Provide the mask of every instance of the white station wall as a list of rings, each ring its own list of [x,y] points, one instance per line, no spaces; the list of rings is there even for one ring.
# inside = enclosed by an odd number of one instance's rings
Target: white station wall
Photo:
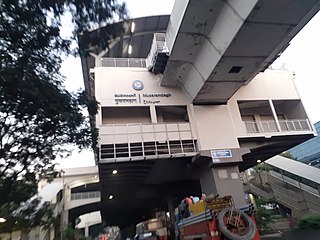
[[[161,101],[156,105],[186,105],[192,101],[188,98],[181,89],[175,88],[168,88],[159,86],[159,80],[158,76],[151,73],[145,69],[137,68],[112,68],[100,67],[95,69],[96,89],[96,97],[102,106],[116,106],[120,105],[115,102],[115,94],[162,94],[171,94],[171,97],[163,97],[159,98],[155,97],[144,98],[141,96],[143,100],[150,101]],[[134,80],[139,80],[143,82],[144,88],[139,91],[133,89],[132,84]],[[121,105],[132,106],[130,105],[140,106],[151,105],[151,103],[144,103],[143,101],[140,103],[138,102],[134,104],[127,103],[121,104]]]
[[[259,74],[248,84],[240,88],[230,100],[229,99],[228,106],[229,106],[237,136],[243,136],[247,135],[246,129],[241,117],[238,105],[238,101],[251,100],[264,100],[268,101],[275,100],[300,100],[300,96],[294,83],[294,77],[293,72],[286,70],[267,70],[264,72]],[[291,111],[290,109],[287,111]]]
[[[192,103],[190,98],[184,94],[183,90],[176,88],[167,88],[159,86],[159,80],[158,76],[153,74],[142,68],[116,68],[96,67],[95,70],[96,97],[101,107],[114,106],[120,107],[123,106],[149,106],[151,111],[151,118],[156,121],[154,105],[162,105],[164,106],[173,105],[187,106]],[[142,90],[138,91],[134,89],[132,85],[135,80],[140,80],[144,86]],[[97,119],[97,126],[101,126],[101,113],[99,112]]]
[[[96,97],[99,102],[101,107],[114,106],[149,106],[150,108],[152,122],[156,123],[156,115],[155,106],[162,105],[166,105],[187,106],[190,121],[194,135],[198,138],[198,143],[201,150],[206,150],[224,148],[239,148],[238,136],[247,135],[245,126],[241,119],[239,108],[237,102],[245,100],[276,100],[301,99],[293,81],[293,73],[289,71],[267,70],[263,73],[261,73],[247,85],[243,86],[239,90],[229,101],[227,105],[194,106],[191,99],[182,89],[161,87],[159,84],[159,77],[141,68],[116,68],[96,67],[95,71]],[[133,89],[132,84],[136,80],[140,80],[144,86],[142,90],[138,91]],[[101,126],[101,110],[97,117],[97,126]]]

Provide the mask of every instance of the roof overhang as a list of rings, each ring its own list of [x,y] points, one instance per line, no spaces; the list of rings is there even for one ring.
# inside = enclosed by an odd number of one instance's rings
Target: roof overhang
[[[158,15],[132,19],[128,19],[123,21],[107,25],[103,27],[85,33],[79,36],[80,55],[85,86],[86,91],[92,96],[94,96],[94,77],[90,75],[90,70],[96,66],[96,61],[104,57],[117,58],[146,58],[150,51],[154,33],[162,33],[166,32],[168,26],[170,15]],[[132,51],[129,55],[129,46],[131,46]],[[134,29],[131,27],[134,23]]]

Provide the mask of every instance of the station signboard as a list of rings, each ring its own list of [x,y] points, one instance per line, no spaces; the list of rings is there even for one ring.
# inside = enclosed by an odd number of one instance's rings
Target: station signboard
[[[211,155],[213,159],[216,158],[230,158],[232,157],[232,153],[230,149],[222,149],[220,150],[211,150]]]
[[[220,149],[218,150],[211,150],[211,152],[212,162],[216,164],[225,162],[229,162],[230,158],[232,158],[232,154],[231,149]]]

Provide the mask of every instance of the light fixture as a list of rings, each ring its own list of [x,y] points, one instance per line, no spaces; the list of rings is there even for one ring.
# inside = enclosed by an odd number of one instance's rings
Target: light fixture
[[[113,175],[117,174],[118,172],[115,168],[112,172]]]
[[[113,199],[113,195],[110,195],[109,198],[109,200],[112,200]]]
[[[132,47],[133,46],[129,45],[128,50],[128,51],[129,56],[132,52]]]
[[[132,22],[131,25],[131,33],[133,33],[135,29],[135,22]]]
[[[93,176],[96,178],[98,178],[98,175]]]
[[[257,163],[261,163],[261,160],[259,159],[258,158]]]
[[[0,223],[3,223],[7,221],[5,218],[0,217]]]

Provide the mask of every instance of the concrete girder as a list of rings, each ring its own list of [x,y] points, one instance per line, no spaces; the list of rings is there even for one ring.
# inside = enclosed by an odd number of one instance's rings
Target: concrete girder
[[[225,52],[236,34],[255,5],[257,1],[249,1],[247,4],[241,5],[239,13],[232,7],[238,3],[231,1],[231,5],[222,1],[206,1],[207,4],[193,4],[197,1],[190,1],[182,21],[179,32],[176,37],[175,43],[172,47],[168,64],[162,80],[162,85],[174,85],[181,84],[190,96],[195,99],[205,82],[210,76],[214,68],[219,62]],[[198,11],[198,15],[202,16],[198,23],[194,20],[194,12]],[[179,63],[181,67],[178,70],[174,69]],[[211,6],[207,6],[210,2]],[[171,75],[174,71],[175,75]],[[247,6],[247,9],[242,6]],[[194,10],[189,10],[190,7]]]
[[[181,5],[179,11],[174,8],[167,32],[167,39],[170,55],[168,63],[161,82],[162,86],[181,86],[193,100],[195,104],[225,104],[239,88],[250,81],[257,73],[266,69],[288,45],[290,41],[313,16],[320,8],[319,0],[309,0],[305,1],[293,0],[278,1],[272,0],[255,0],[243,2],[232,0],[225,1],[185,0]],[[184,10],[180,20],[174,15]]]

